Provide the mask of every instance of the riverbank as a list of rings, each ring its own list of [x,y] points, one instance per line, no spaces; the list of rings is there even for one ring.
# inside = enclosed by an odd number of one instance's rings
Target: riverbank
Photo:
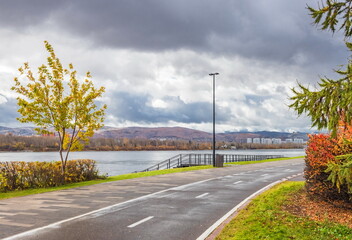
[[[161,146],[159,147],[132,147],[124,148],[126,147],[112,148],[85,148],[81,151],[94,152],[102,152],[117,151],[115,152],[122,151],[131,151],[129,152],[138,151],[205,151],[209,151],[213,149],[211,147],[201,148],[178,148]],[[300,149],[304,149],[306,146],[294,146],[286,145],[282,146],[274,145],[259,145],[256,147],[252,147],[230,148],[219,148],[215,151],[223,150],[222,151],[245,150],[274,150],[293,149],[291,150]],[[3,152],[5,153],[10,152],[58,152],[60,148],[29,148],[25,149],[19,148],[20,149],[13,148],[8,149],[0,149],[0,153]]]
[[[189,151],[208,150],[212,150],[212,142],[209,140],[200,141],[180,139],[158,139],[136,138],[95,138],[90,138],[89,143],[84,146],[84,151],[178,151],[185,150]],[[0,135],[0,151],[20,151],[24,150],[38,152],[44,152],[59,151],[58,137],[52,136],[27,136],[5,135]],[[293,143],[293,142],[273,144],[247,143],[234,140],[236,139],[222,141],[217,139],[216,147],[218,150],[249,149],[290,149],[305,148],[305,143]]]

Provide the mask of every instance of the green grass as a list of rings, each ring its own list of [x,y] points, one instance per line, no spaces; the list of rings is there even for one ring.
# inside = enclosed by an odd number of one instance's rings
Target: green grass
[[[23,196],[41,193],[54,191],[74,188],[77,187],[87,186],[101,183],[108,182],[123,180],[128,179],[139,178],[166,174],[173,173],[189,171],[206,169],[213,168],[210,164],[205,166],[199,166],[182,168],[178,168],[162,170],[153,171],[145,172],[132,173],[114,176],[109,177],[105,179],[88,181],[69,184],[61,186],[48,188],[29,189],[25,190],[13,191],[4,193],[0,193],[0,199],[3,199]]]
[[[246,208],[240,212],[238,216],[229,223],[217,237],[216,240],[245,240],[268,239],[279,240],[286,239],[309,240],[326,240],[337,239],[342,240],[352,239],[352,229],[345,226],[329,222],[322,223],[313,221],[306,218],[295,216],[281,209],[281,205],[288,203],[288,199],[290,195],[302,189],[305,182],[286,182],[276,186],[257,197]]]
[[[257,163],[270,162],[286,160],[302,158],[306,157],[304,156],[298,156],[296,157],[292,157],[280,158],[270,159],[254,161],[247,161],[237,162],[227,163],[225,164],[232,165],[244,165]]]

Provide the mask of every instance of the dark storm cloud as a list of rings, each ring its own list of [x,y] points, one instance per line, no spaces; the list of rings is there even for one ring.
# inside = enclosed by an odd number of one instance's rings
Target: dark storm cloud
[[[123,92],[118,92],[113,95],[110,105],[108,107],[107,114],[115,116],[122,121],[131,121],[139,123],[161,123],[171,121],[182,123],[205,123],[212,122],[212,103],[202,102],[186,103],[178,97],[172,97],[168,96],[162,100],[169,104],[167,108],[152,107],[147,104],[151,98],[149,95],[140,95]],[[231,117],[229,108],[217,107],[217,120],[219,123],[228,121]]]
[[[332,67],[342,63],[347,54],[344,48],[327,40],[332,35],[319,33],[310,23],[312,22],[306,9],[306,0],[287,1],[277,0],[256,1],[240,0],[180,0],[176,1],[154,0],[139,1],[135,0],[117,0],[46,1],[42,0],[28,1],[14,1],[7,2],[5,6],[0,8],[0,19],[3,25],[19,26],[20,27],[38,25],[47,21],[52,23],[52,27],[58,27],[57,31],[66,31],[83,38],[89,38],[96,46],[133,49],[147,51],[159,51],[185,49],[191,49],[195,51],[237,55],[301,65],[314,62],[326,62],[333,63]],[[311,6],[317,2],[311,1]]]
[[[0,1],[0,26],[4,28],[5,27],[13,27],[22,29],[27,28],[31,26],[40,24],[48,20],[52,14],[56,12],[56,10],[67,4],[67,1],[56,1],[34,0],[29,1],[23,0],[14,0],[10,1]]]

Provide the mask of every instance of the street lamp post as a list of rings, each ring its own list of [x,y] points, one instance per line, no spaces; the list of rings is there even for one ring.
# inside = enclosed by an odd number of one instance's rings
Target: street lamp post
[[[220,74],[218,73],[210,73],[209,75],[213,77],[213,167],[215,167],[215,76]]]

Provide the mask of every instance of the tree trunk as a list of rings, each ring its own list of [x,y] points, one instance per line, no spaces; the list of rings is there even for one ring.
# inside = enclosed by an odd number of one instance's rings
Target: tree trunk
[[[66,162],[64,161],[63,152],[63,146],[65,130],[64,130],[62,134],[62,136],[60,132],[58,132],[59,136],[59,152],[61,163],[61,168],[62,180],[61,178],[62,184],[65,184],[66,167]]]
[[[63,157],[63,151],[64,150],[60,149],[59,154],[60,154],[61,164],[61,169],[62,181],[61,179],[62,184],[65,184],[66,167],[66,164]]]

